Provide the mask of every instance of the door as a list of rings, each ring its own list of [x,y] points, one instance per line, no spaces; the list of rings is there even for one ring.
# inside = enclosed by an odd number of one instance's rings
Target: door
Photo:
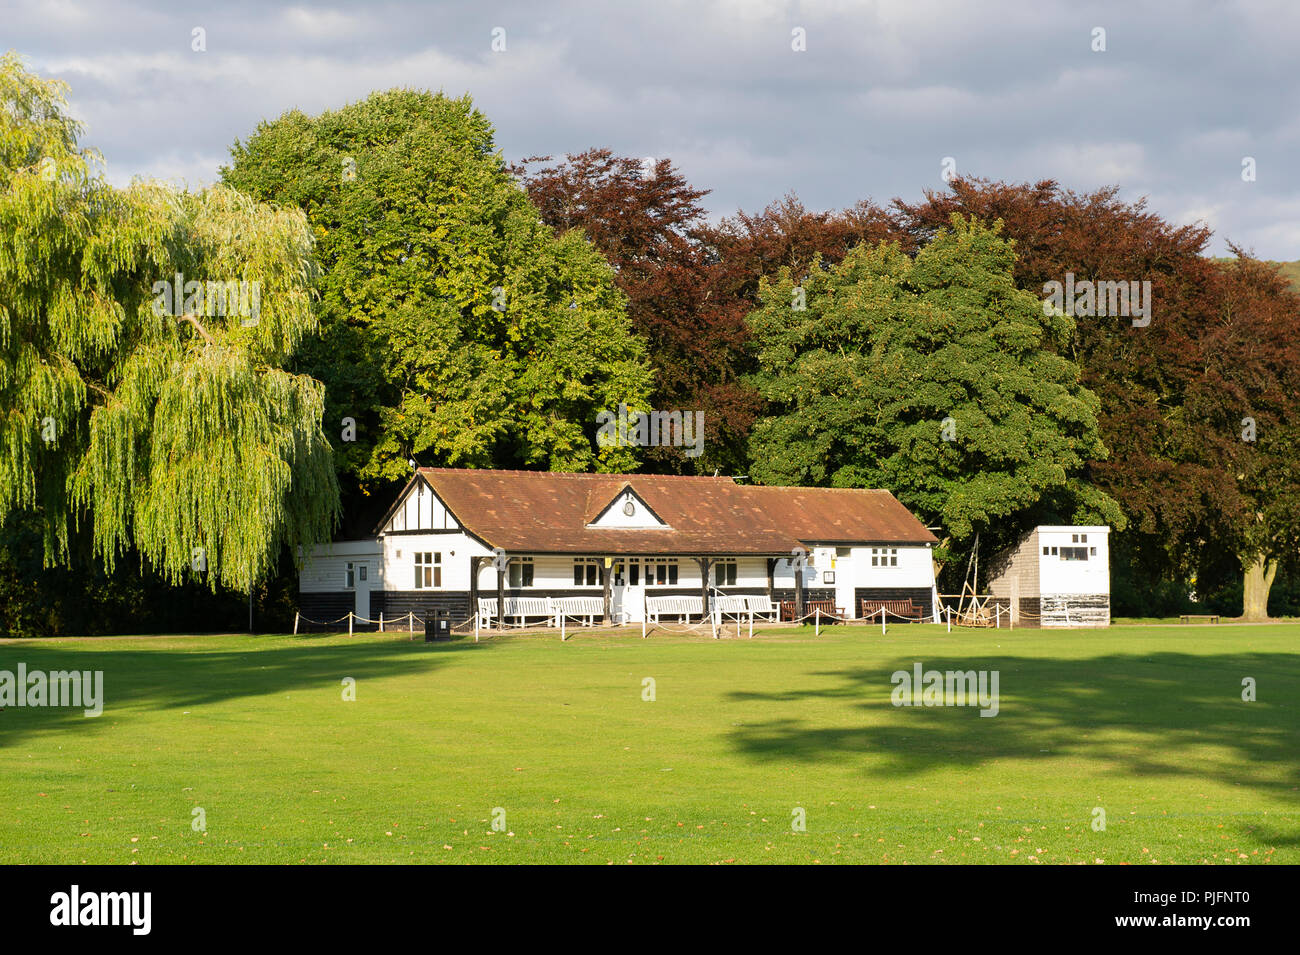
[[[622,611],[626,614],[621,618],[630,622],[641,622],[644,618],[644,604],[645,588],[644,567],[640,558],[631,558],[620,561],[621,572],[615,576],[612,593],[618,595],[612,599],[612,610]]]
[[[857,618],[860,608],[855,606],[855,585],[857,577],[855,561],[850,548],[844,547],[832,552],[833,556],[827,563],[831,566],[835,575],[834,589],[836,606],[843,609],[848,617]]]
[[[370,619],[370,598],[369,563],[364,561],[349,563],[349,576],[353,581],[355,596],[355,607],[354,612],[357,617]]]

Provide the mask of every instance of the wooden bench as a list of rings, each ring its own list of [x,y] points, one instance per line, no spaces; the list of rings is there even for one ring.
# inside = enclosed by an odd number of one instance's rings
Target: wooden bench
[[[822,616],[844,617],[844,608],[836,607],[833,600],[804,600],[804,615],[811,615],[820,609]],[[781,601],[780,606],[780,620],[785,621],[795,621],[797,617],[795,601]],[[826,622],[835,622],[831,620]]]
[[[1179,620],[1183,623],[1190,623],[1191,620],[1199,620],[1203,619],[1208,620],[1212,624],[1217,624],[1219,621],[1219,615],[1215,614],[1181,614]]]
[[[678,616],[683,618],[688,623],[691,615],[697,615],[703,618],[704,611],[701,597],[677,596],[646,597],[646,612],[651,622],[658,623],[660,615]]]
[[[892,616],[909,620],[920,621],[924,614],[924,607],[915,605],[910,598],[905,600],[872,600],[863,598],[861,602],[861,618],[878,618],[882,609],[886,612],[886,617]]]

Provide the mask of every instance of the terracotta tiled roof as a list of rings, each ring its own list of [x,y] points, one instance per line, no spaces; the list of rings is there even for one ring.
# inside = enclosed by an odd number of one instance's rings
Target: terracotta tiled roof
[[[937,539],[888,491],[876,490],[740,486],[729,478],[421,468],[418,472],[467,530],[488,544],[511,552],[601,554],[785,555],[798,544],[937,543]],[[636,492],[669,527],[657,529],[590,528],[588,524],[626,487]]]

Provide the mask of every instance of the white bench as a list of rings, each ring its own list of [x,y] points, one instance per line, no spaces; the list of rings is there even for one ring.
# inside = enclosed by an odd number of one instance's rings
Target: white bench
[[[504,618],[513,619],[518,623],[524,623],[526,617],[541,617],[549,619],[552,615],[549,599],[544,597],[529,598],[523,597],[506,597],[504,603]],[[481,626],[488,627],[497,618],[498,602],[497,597],[479,597],[478,602],[478,610]]]
[[[553,621],[554,625],[559,626],[559,616],[586,618],[587,625],[594,625],[595,617],[604,617],[604,597],[578,596],[574,597],[551,598],[551,602]]]
[[[720,597],[715,595],[711,598],[710,603],[711,612],[715,614],[742,615],[747,615],[749,611],[746,597],[742,595],[725,595]]]
[[[779,610],[779,605],[762,595],[747,595],[743,598],[746,604],[746,610],[760,617],[766,617],[771,620],[775,621]]]
[[[514,619],[520,626],[526,622],[525,617],[540,617],[545,618],[549,621],[553,613],[549,598],[541,597],[506,597],[505,617]]]
[[[712,613],[739,616],[752,616],[775,620],[780,607],[763,595],[724,595],[712,597],[710,603]]]
[[[604,615],[604,596],[590,596],[557,598],[539,597],[513,597],[505,597],[504,617],[519,624],[524,624],[529,617],[545,617],[548,623],[559,626],[559,616],[586,618],[588,625],[594,625],[595,619]],[[478,597],[479,626],[489,628],[497,618],[498,602],[497,597]]]
[[[703,617],[702,597],[676,596],[646,597],[646,612],[651,622],[658,623],[660,615],[681,616],[689,623],[689,617],[694,614]]]

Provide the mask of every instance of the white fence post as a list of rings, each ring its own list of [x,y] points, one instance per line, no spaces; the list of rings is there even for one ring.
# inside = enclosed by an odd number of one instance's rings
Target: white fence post
[[[296,611],[295,614],[295,618],[293,632],[295,636],[298,634],[299,621],[300,613]]]
[[[752,609],[749,612],[749,639],[753,639],[753,623],[754,613]]]
[[[880,610],[881,618],[881,622],[882,636],[887,635],[886,624],[886,609],[882,606]]]
[[[383,633],[385,629],[384,626],[384,615],[382,610],[379,614],[379,632]]]
[[[820,631],[820,609],[818,606],[815,610],[815,637],[819,637]]]
[[[349,636],[353,636],[353,614],[350,610],[348,614],[349,631]]]
[[[951,615],[951,606],[945,607],[947,619],[947,632],[950,633],[952,628]]]

